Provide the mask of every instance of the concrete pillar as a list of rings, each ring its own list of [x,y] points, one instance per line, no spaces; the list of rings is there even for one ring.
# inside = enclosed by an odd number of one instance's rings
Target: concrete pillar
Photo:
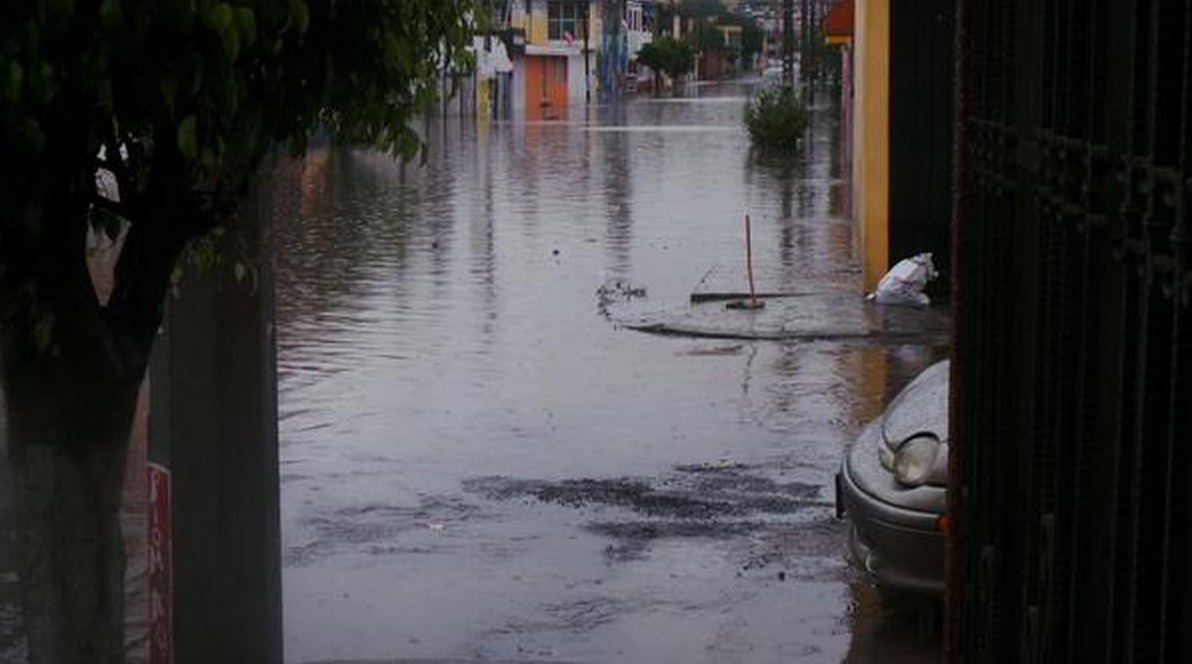
[[[854,55],[855,92],[854,137],[855,159],[853,165],[855,209],[859,230],[865,292],[871,292],[889,267],[888,245],[889,191],[889,21],[890,0],[856,0]]]
[[[271,216],[269,197],[260,191],[243,208],[217,249],[223,265],[207,269],[187,268],[178,296],[170,301],[164,333],[156,351],[152,371],[151,456],[169,466],[172,479],[174,661],[178,664],[229,662],[278,664],[282,661],[278,452],[274,325],[274,287],[269,220]]]

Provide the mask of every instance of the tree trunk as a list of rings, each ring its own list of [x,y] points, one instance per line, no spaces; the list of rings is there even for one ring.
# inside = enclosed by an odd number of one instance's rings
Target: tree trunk
[[[0,259],[0,378],[3,382],[8,420],[8,449],[16,485],[19,570],[30,656],[34,664],[116,664],[124,659],[123,581],[125,564],[119,514],[124,468],[138,392],[161,321],[165,298],[177,260],[189,240],[209,231],[228,213],[197,185],[211,186],[177,147],[175,127],[169,123],[156,124],[148,178],[120,191],[119,200],[96,201],[96,154],[106,126],[89,125],[84,109],[69,109],[45,126],[44,179],[33,178],[28,198],[17,198],[17,218],[0,220],[4,233]],[[107,287],[99,289],[88,264],[87,236],[97,203],[129,222]],[[260,126],[247,121],[240,129],[246,145],[255,142]],[[251,163],[236,166],[251,171]]]
[[[37,341],[37,316],[9,322],[0,335],[3,353],[0,376],[3,380],[7,418],[7,446],[14,477],[18,531],[18,565],[29,654],[33,664],[120,663],[124,657],[124,546],[119,519],[127,451],[143,364],[138,360],[122,363],[118,360],[144,357],[146,342],[96,343],[109,337],[83,261],[48,263],[59,280],[46,279],[43,292],[51,295],[52,327],[47,340]]]
[[[105,389],[60,366],[53,373],[69,381],[13,380],[11,365],[6,360],[5,377],[9,428],[8,441],[17,492],[20,573],[30,657],[33,663],[73,664],[122,662],[124,653],[124,553],[119,514],[129,430],[134,412],[135,389],[107,385]],[[92,407],[77,408],[79,396]]]

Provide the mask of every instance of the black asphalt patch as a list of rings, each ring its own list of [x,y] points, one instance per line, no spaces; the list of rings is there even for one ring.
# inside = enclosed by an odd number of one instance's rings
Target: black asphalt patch
[[[464,490],[495,501],[528,498],[569,507],[613,507],[624,508],[645,516],[678,519],[705,519],[719,517],[741,518],[761,514],[777,515],[790,514],[809,507],[826,507],[827,503],[817,499],[820,487],[798,482],[781,482],[747,472],[745,466],[733,465],[718,466],[688,465],[677,468],[676,473],[656,478],[569,479],[553,481],[492,476],[475,478],[464,481]]]
[[[673,473],[654,478],[568,479],[554,481],[493,476],[473,478],[464,482],[464,490],[491,500],[505,501],[530,499],[571,508],[625,510],[636,516],[627,519],[597,518],[585,525],[587,530],[614,540],[606,549],[605,555],[616,561],[639,559],[645,555],[654,541],[669,538],[699,538],[721,540],[804,527],[806,519],[801,517],[797,526],[792,524],[795,515],[811,508],[826,510],[830,504],[820,499],[820,487],[800,482],[784,482],[760,475],[745,464],[719,462],[677,466]]]

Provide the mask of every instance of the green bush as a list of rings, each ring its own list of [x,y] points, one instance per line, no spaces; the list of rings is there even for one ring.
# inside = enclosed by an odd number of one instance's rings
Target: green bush
[[[803,136],[807,124],[806,111],[799,97],[791,86],[773,86],[762,90],[754,96],[747,107],[745,117],[745,124],[754,143],[764,147],[789,148],[796,147]]]

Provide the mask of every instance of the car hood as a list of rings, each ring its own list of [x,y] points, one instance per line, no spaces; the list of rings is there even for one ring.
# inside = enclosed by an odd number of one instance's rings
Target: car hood
[[[903,442],[916,435],[929,434],[935,436],[941,443],[948,444],[948,410],[950,361],[944,360],[927,368],[902,390],[886,410],[881,423],[882,440],[891,451],[895,451]]]

